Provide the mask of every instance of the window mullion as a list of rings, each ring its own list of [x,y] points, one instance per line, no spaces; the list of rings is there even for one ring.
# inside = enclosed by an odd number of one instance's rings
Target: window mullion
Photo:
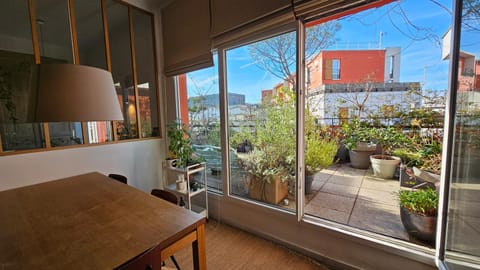
[[[298,221],[301,221],[304,215],[304,209],[305,193],[304,189],[305,185],[304,162],[304,151],[305,147],[304,132],[304,121],[305,99],[305,26],[303,22],[297,19],[296,26],[296,40],[297,46],[296,77],[296,90],[297,96],[296,103],[297,111],[296,109],[297,125],[297,142],[296,151],[297,155],[296,166],[296,185],[297,189],[296,193],[297,209],[297,217]]]

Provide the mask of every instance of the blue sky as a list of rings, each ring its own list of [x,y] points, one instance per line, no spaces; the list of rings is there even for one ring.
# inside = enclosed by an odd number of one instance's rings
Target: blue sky
[[[335,36],[336,42],[329,49],[376,49],[379,45],[380,33],[382,33],[381,47],[401,47],[401,57],[400,82],[417,82],[424,83],[424,89],[435,90],[446,90],[448,80],[448,61],[441,60],[441,38],[451,25],[451,14],[447,11],[452,9],[452,1],[443,0],[435,1],[443,6],[441,6],[431,1],[406,0],[392,3],[377,9],[372,9],[350,16],[339,19],[341,28]],[[256,65],[249,55],[246,46],[227,51],[227,83],[229,92],[245,94],[247,103],[256,103],[260,101],[262,89],[270,89],[281,80]],[[218,77],[215,67],[189,73],[187,77],[189,96],[218,93]]]

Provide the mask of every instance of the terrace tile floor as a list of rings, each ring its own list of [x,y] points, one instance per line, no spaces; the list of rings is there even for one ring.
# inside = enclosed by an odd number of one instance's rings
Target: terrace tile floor
[[[346,164],[337,164],[317,173],[312,184],[312,194],[307,196],[307,204],[305,209],[305,213],[361,229],[381,234],[408,241],[410,239],[401,222],[399,206],[397,198],[397,193],[400,188],[400,184],[398,180],[387,180],[375,177],[370,170],[362,170],[353,168]]]

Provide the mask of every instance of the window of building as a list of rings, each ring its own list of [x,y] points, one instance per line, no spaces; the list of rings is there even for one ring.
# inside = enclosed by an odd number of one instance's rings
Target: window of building
[[[325,59],[324,64],[324,76],[325,80],[340,80],[340,59]]]

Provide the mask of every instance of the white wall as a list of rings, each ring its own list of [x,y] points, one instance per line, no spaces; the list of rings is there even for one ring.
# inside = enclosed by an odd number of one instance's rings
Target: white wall
[[[161,162],[165,159],[164,155],[165,151],[163,139],[153,139],[133,142],[120,143],[41,152],[0,157],[0,190],[4,190],[85,173],[95,171],[105,174],[114,173],[122,174],[128,177],[129,184],[147,192],[155,187],[159,187],[162,175]]]

